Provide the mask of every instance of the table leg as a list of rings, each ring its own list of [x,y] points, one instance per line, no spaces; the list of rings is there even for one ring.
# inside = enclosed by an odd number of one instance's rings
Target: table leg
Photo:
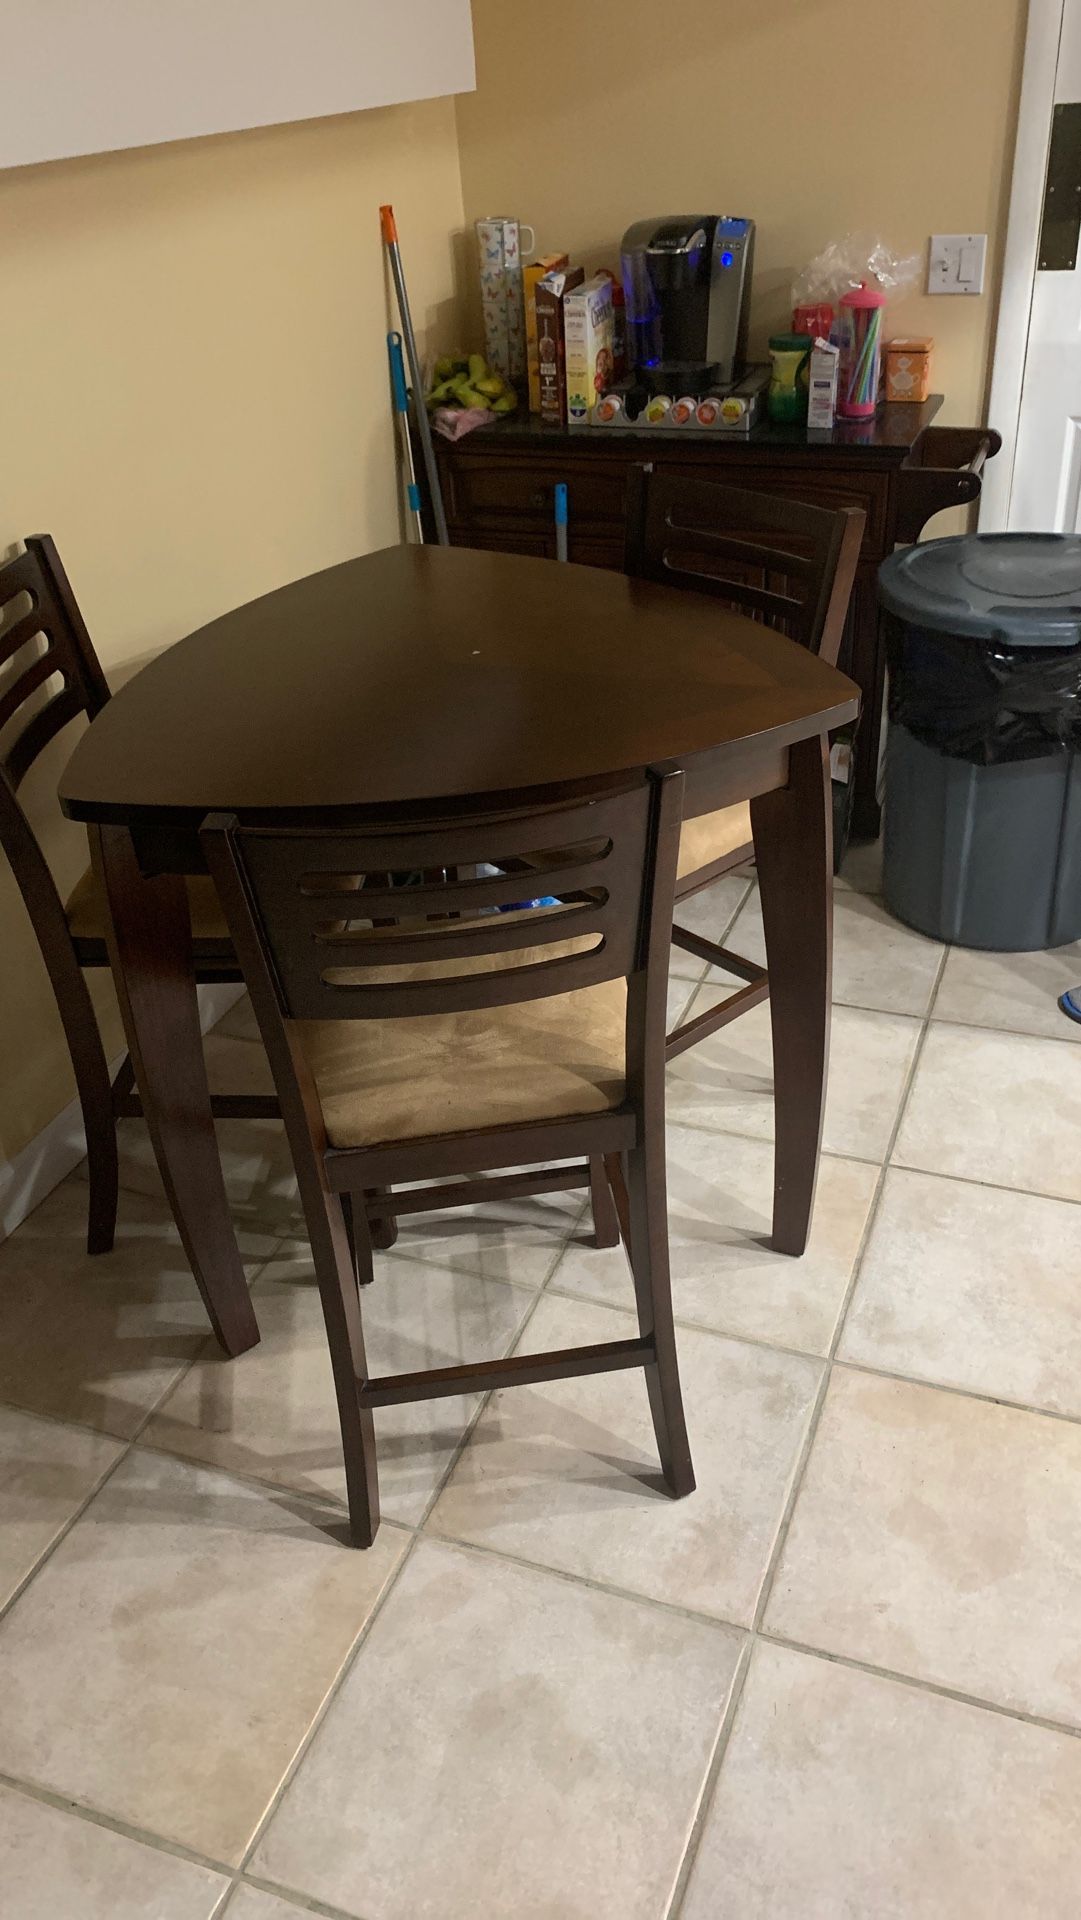
[[[788,785],[752,801],[751,814],[765,935],[773,1041],[775,1104],[775,1161],[773,1243],[775,1250],[796,1256],[804,1252],[810,1227],[817,1176],[828,1068],[832,979],[832,809],[827,741],[817,736],[790,748]]]
[[[259,1334],[231,1221],[215,1137],[200,1028],[185,885],[180,877],[166,874],[148,880],[141,874],[130,832],[121,826],[91,827],[91,849],[97,881],[108,904],[107,935],[111,966],[143,1109],[166,1195],[216,1336],[226,1353],[234,1357],[259,1341]]]

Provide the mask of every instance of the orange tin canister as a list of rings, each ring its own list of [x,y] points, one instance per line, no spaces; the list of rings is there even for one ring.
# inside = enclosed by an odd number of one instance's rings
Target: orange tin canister
[[[922,402],[929,396],[933,340],[928,337],[896,337],[887,343],[885,353],[885,400],[890,401]]]

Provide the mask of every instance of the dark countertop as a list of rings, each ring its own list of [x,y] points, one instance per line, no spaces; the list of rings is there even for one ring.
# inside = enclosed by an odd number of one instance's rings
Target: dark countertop
[[[746,451],[788,451],[842,456],[853,451],[894,465],[911,451],[923,430],[932,422],[943,404],[943,396],[935,393],[922,403],[885,403],[872,420],[839,422],[832,430],[812,432],[802,425],[763,422],[746,435],[693,428],[668,430],[625,428],[551,426],[524,412],[480,428],[453,443],[435,435],[436,447],[447,453],[498,446],[535,448],[539,452],[568,442],[616,452],[621,444],[670,446],[679,442],[715,446],[727,455]]]

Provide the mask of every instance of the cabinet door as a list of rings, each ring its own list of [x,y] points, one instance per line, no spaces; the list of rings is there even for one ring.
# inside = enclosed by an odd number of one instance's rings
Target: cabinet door
[[[718,459],[710,462],[708,470],[700,463],[672,461],[670,470],[690,478],[707,479],[743,491],[747,490],[783,496],[829,510],[848,505],[861,508],[867,516],[860,555],[868,560],[885,556],[890,476],[862,470],[827,471],[789,464],[774,467],[753,465],[748,461]]]

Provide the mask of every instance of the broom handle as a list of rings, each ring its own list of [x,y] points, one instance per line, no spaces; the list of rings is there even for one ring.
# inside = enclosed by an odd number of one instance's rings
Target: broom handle
[[[388,205],[380,208],[382,233],[390,261],[400,315],[402,335],[412,384],[414,415],[424,463],[437,539],[439,545],[450,545],[439,477],[423,393],[423,387],[403,270],[396,226],[392,207]]]

